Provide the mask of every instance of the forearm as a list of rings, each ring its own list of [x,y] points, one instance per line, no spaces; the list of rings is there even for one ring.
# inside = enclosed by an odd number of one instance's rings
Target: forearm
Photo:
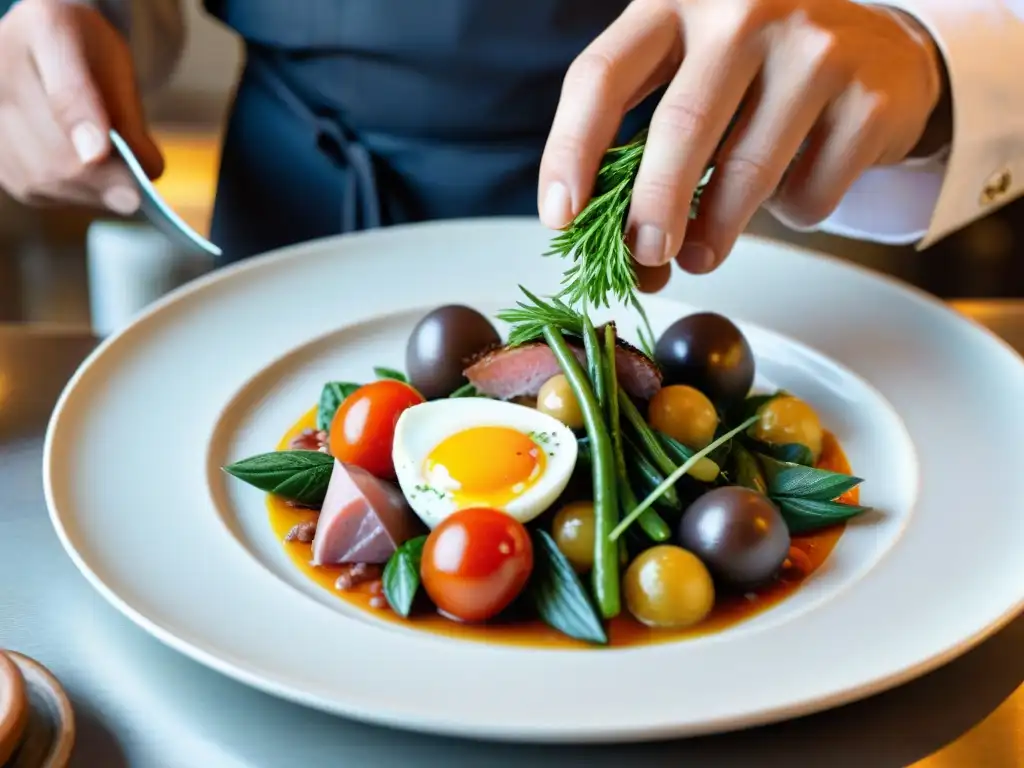
[[[143,92],[149,92],[163,86],[174,71],[184,46],[185,28],[181,0],[67,0],[96,8],[125,36],[131,46],[138,81]]]
[[[999,0],[884,0],[885,4],[908,13],[932,37],[943,64],[945,98],[940,101],[917,148],[903,165],[871,168],[853,186],[834,214],[820,226],[826,232],[883,242],[928,245],[986,215],[1024,193],[1024,77],[1024,20],[1010,9],[1010,3]]]

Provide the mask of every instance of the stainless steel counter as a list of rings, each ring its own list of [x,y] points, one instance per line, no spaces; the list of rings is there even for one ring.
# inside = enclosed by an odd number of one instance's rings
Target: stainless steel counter
[[[1024,616],[959,660],[902,688],[826,713],[761,729],[685,741],[616,747],[529,747],[456,741],[370,727],[313,712],[250,690],[168,649],[121,616],[88,585],[62,551],[47,517],[41,486],[41,450],[46,421],[62,387],[95,341],[81,332],[0,326],[0,646],[28,654],[49,667],[66,686],[77,712],[79,735],[73,765],[102,768],[126,766],[208,768],[243,766],[302,768],[306,766],[611,765],[786,766],[962,768],[1011,768],[1024,765]],[[1024,351],[1024,302],[972,302],[957,306]]]

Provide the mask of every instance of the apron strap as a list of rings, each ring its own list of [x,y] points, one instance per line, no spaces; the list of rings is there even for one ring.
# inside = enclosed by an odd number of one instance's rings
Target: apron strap
[[[272,64],[262,56],[250,56],[247,67],[253,75],[279,98],[292,113],[313,132],[318,149],[336,165],[348,171],[346,188],[341,211],[341,232],[378,228],[382,225],[377,173],[372,155],[351,129],[335,117],[317,114],[297,95]]]

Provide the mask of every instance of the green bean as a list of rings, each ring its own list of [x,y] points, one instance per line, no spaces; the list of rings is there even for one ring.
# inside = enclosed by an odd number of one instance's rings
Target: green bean
[[[610,324],[605,327],[605,348],[604,365],[608,390],[608,421],[610,428],[619,486],[619,502],[622,515],[628,514],[638,503],[629,481],[625,460],[620,420],[616,365],[615,359],[616,337],[614,326]],[[645,511],[639,518],[639,523],[646,534],[655,542],[666,541],[672,533],[655,509],[651,508]]]
[[[653,491],[617,525],[610,535],[613,542],[621,536],[624,531],[648,509],[653,505],[662,494],[676,482],[696,464],[709,453],[755,423],[759,417],[755,415],[715,440],[706,447],[695,453]]]
[[[757,460],[751,452],[743,445],[736,443],[733,448],[732,455],[736,473],[735,478],[735,483],[763,494],[767,495],[767,487],[765,479]]]
[[[584,313],[582,317],[583,323],[583,339],[588,368],[588,373],[595,396],[602,410],[607,408],[607,385],[601,363],[602,357],[599,343],[596,331],[588,315]]]
[[[695,454],[689,447],[660,432],[656,432],[655,437],[671,457],[680,464],[688,462]],[[719,464],[704,455],[692,467],[689,474],[699,481],[708,483],[716,481],[720,471]]]
[[[618,505],[614,455],[611,442],[601,410],[584,372],[560,331],[554,325],[545,325],[543,331],[544,337],[558,362],[579,404],[590,443],[592,466],[593,497],[595,520],[595,549],[594,562],[591,575],[595,600],[601,615],[606,619],[614,618],[621,610],[618,545],[610,536],[618,518]]]
[[[633,402],[625,392],[620,390],[618,399],[621,412],[632,427],[640,442],[640,446],[646,454],[648,458],[663,475],[667,476],[677,469],[678,464],[671,459],[657,439],[653,431]],[[674,488],[668,490],[665,495],[665,501],[671,506],[681,506],[678,495]]]
[[[659,486],[665,480],[665,475],[655,467],[636,444],[627,437],[624,441],[624,452],[627,457],[627,468],[632,470],[633,474],[636,478],[639,486],[638,491],[646,494]],[[666,495],[660,501],[667,506],[677,509],[681,509],[682,504],[669,504]]]

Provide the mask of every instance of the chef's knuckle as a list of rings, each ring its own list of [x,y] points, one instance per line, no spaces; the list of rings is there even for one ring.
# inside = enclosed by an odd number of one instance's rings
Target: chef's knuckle
[[[32,196],[32,191],[26,178],[22,177],[17,177],[6,181],[4,187],[10,197],[19,202],[25,204],[29,203]]]
[[[755,0],[720,0],[708,13],[707,30],[701,33],[707,39],[716,43],[718,47],[731,50],[743,44],[753,36],[761,32],[768,20],[766,4]]]
[[[696,99],[683,97],[665,98],[658,106],[652,121],[659,129],[664,129],[669,135],[676,136],[698,134],[707,129],[709,121],[709,109]]]
[[[807,186],[788,191],[784,199],[780,202],[780,206],[790,220],[799,227],[808,228],[819,225],[831,215],[837,206],[839,201],[835,194],[812,190]]]
[[[737,189],[744,198],[755,198],[759,200],[764,200],[773,192],[779,180],[780,175],[768,158],[753,155],[731,154],[718,161],[715,174],[720,174],[724,177],[730,179],[730,183]]]
[[[564,169],[574,167],[578,164],[586,145],[586,140],[583,135],[574,131],[559,131],[551,134],[544,152],[544,161],[545,167]]]
[[[589,50],[584,52],[572,62],[566,73],[564,88],[568,91],[580,91],[594,94],[600,101],[608,98],[611,94],[617,62],[614,57],[600,50]]]
[[[643,220],[653,223],[667,223],[676,207],[674,202],[680,193],[680,185],[678,179],[660,173],[656,173],[639,180],[635,186],[632,197],[632,207],[635,212],[642,213]]]
[[[798,54],[806,70],[816,73],[826,73],[834,70],[837,64],[841,49],[841,44],[838,37],[833,31],[814,26],[805,30],[800,37],[798,47]]]
[[[83,111],[86,91],[84,83],[78,83],[77,79],[70,84],[56,89],[49,93],[47,99],[54,116],[60,124],[67,125],[75,121]]]

